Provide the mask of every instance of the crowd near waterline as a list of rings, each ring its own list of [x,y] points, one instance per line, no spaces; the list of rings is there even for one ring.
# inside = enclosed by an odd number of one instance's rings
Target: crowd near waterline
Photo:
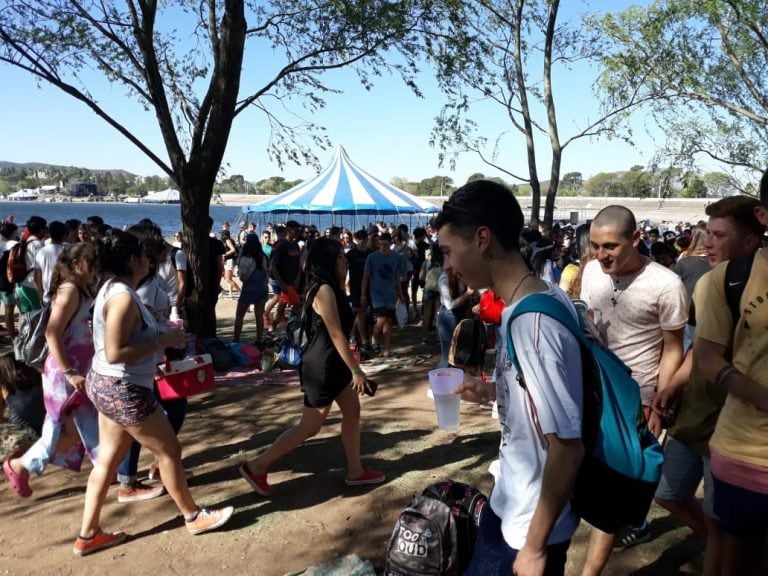
[[[484,406],[499,423],[501,436],[492,492],[477,519],[477,534],[461,565],[465,574],[564,574],[571,539],[581,519],[569,501],[585,455],[584,433],[588,427],[582,349],[560,320],[536,311],[511,318],[516,307],[534,294],[551,298],[629,368],[638,387],[644,426],[663,445],[664,461],[654,500],[704,543],[703,575],[758,574],[765,567],[764,546],[768,521],[768,367],[768,247],[768,171],[760,182],[760,197],[732,196],[708,204],[704,221],[640,226],[629,208],[609,204],[583,225],[561,224],[546,233],[525,225],[519,203],[503,186],[483,179],[459,188],[424,227],[373,221],[358,229],[304,225],[294,221],[260,224],[209,219],[208,286],[215,298],[236,300],[233,342],[195,343],[185,331],[185,302],[194,287],[180,230],[164,229],[148,218],[120,227],[100,217],[50,221],[34,214],[21,223],[11,214],[0,227],[0,302],[3,306],[0,338],[17,349],[0,357],[0,444],[6,488],[22,499],[33,495],[34,481],[51,464],[78,471],[87,455],[92,465],[85,492],[81,529],[74,537],[73,553],[81,557],[125,542],[126,532],[104,532],[99,519],[111,485],[117,483],[117,501],[126,504],[171,495],[191,536],[223,528],[236,512],[231,506],[200,507],[189,489],[178,436],[187,413],[187,397],[163,398],[156,385],[158,364],[219,346],[265,357],[272,348],[294,343],[293,327],[299,325],[306,337],[295,362],[303,396],[298,419],[254,459],[238,463],[237,472],[258,498],[270,498],[280,487],[269,482],[269,470],[280,459],[320,431],[334,402],[340,409],[346,472],[341,491],[388,481],[384,472],[366,466],[360,395],[375,394],[377,384],[365,374],[368,359],[397,359],[398,325],[419,324],[422,343],[440,349],[429,369],[460,368],[464,380],[453,392],[463,400]],[[647,521],[613,531],[592,528],[581,575],[602,574],[613,552],[653,539]],[[46,355],[33,359],[17,345],[28,340],[40,317]],[[150,484],[138,478],[140,450],[151,452]],[[492,366],[486,366],[485,350],[495,351]],[[507,360],[513,347],[517,363]]]

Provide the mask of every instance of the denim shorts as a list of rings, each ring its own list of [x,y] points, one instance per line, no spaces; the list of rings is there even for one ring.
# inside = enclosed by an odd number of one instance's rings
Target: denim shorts
[[[655,494],[655,498],[676,502],[684,502],[693,500],[700,483],[704,481],[704,500],[702,504],[704,513],[710,517],[714,517],[714,491],[708,457],[704,457],[694,452],[682,443],[667,435],[664,445],[664,461],[661,478]]]
[[[435,301],[439,300],[439,292],[437,291],[425,290],[423,291],[422,300],[425,301]]]

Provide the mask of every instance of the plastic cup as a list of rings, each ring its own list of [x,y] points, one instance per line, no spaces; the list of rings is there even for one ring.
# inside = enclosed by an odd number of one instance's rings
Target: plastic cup
[[[438,429],[455,432],[459,427],[460,421],[460,396],[454,393],[455,389],[463,383],[464,375],[462,369],[450,368],[441,368],[430,371],[428,375],[431,389],[434,397],[437,417]]]

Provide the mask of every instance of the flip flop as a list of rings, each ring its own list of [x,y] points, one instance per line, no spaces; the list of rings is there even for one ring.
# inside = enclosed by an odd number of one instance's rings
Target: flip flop
[[[17,494],[19,496],[26,499],[32,495],[32,489],[30,488],[27,476],[22,476],[16,473],[12,468],[8,459],[3,464],[3,470],[6,477],[12,488]]]

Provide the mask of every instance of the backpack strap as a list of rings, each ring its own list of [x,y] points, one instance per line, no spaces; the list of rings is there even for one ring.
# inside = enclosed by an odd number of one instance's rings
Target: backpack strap
[[[551,295],[538,293],[529,295],[522,299],[515,307],[507,322],[507,352],[509,360],[515,367],[518,373],[518,381],[522,380],[522,371],[514,349],[514,345],[511,335],[512,322],[522,314],[531,313],[539,313],[544,314],[556,320],[570,331],[582,346],[588,346],[588,339],[583,329],[564,304]]]
[[[514,344],[511,335],[512,322],[522,314],[531,313],[541,313],[553,318],[567,328],[578,340],[582,348],[587,346],[587,339],[583,330],[568,310],[564,304],[551,295],[539,293],[526,296],[516,305],[507,323],[507,352],[509,361],[513,364],[517,372],[516,378],[520,387],[526,392],[531,409],[531,417],[543,447],[547,446],[547,440],[541,428],[536,407],[532,397],[526,385],[520,364],[514,349]]]
[[[724,284],[724,289],[726,300],[733,320],[734,332],[741,315],[741,309],[740,302],[748,280],[750,275],[755,256],[755,252],[731,260],[727,262]]]

